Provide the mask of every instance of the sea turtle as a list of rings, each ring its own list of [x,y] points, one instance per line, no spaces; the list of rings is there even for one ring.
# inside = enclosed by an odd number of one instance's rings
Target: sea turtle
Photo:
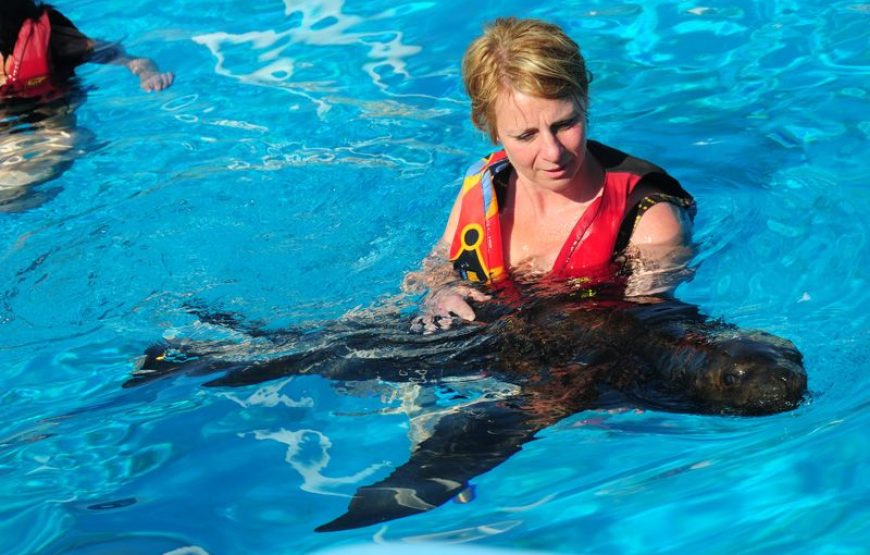
[[[807,379],[800,353],[792,342],[764,332],[742,330],[732,325],[705,317],[696,307],[670,299],[607,300],[548,297],[533,301],[483,324],[470,324],[427,336],[409,332],[407,320],[364,322],[340,321],[325,325],[316,330],[248,331],[270,341],[268,353],[238,359],[203,344],[160,344],[147,349],[144,361],[125,384],[126,388],[177,373],[197,375],[223,372],[205,386],[242,386],[290,375],[316,373],[332,380],[375,380],[437,384],[454,376],[492,375],[518,386],[514,395],[478,402],[447,414],[438,421],[431,435],[414,447],[409,460],[380,482],[358,488],[345,514],[315,530],[330,531],[356,528],[431,510],[466,490],[471,479],[490,470],[521,449],[538,431],[576,412],[600,407],[604,397],[612,407],[614,393],[623,405],[659,410],[712,414],[761,415],[796,409],[806,393]]]

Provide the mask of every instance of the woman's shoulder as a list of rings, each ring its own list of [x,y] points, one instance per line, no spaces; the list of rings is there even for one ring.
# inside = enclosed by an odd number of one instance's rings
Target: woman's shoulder
[[[629,174],[634,185],[628,191],[632,198],[630,204],[634,204],[643,198],[651,194],[660,194],[691,202],[693,198],[682,186],[678,180],[661,167],[649,161],[627,153],[599,142],[590,140],[587,147],[608,174]]]
[[[55,8],[47,6],[46,11],[52,28],[50,41],[52,55],[57,71],[61,74],[71,73],[75,67],[87,61],[92,53],[94,43],[90,38],[80,31],[72,21]]]
[[[45,11],[53,28],[66,28],[78,30],[74,23],[61,12],[52,6],[46,6]]]
[[[47,7],[46,12],[50,21],[52,30],[52,40],[61,42],[86,43],[89,45],[93,42],[88,36],[81,32],[75,24],[68,18],[55,8],[51,7]]]
[[[649,174],[659,174],[668,175],[668,173],[661,167],[645,159],[641,158],[604,144],[597,141],[589,140],[587,144],[588,150],[594,155],[596,159],[606,171],[616,173],[629,173],[641,176]]]

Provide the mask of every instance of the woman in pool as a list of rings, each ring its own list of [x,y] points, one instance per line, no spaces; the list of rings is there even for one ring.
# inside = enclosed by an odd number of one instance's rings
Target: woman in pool
[[[127,55],[121,47],[92,39],[80,32],[73,23],[53,7],[29,0],[1,0],[0,5],[0,211],[17,211],[42,203],[31,187],[54,179],[70,165],[78,152],[87,147],[89,133],[76,128],[74,110],[85,94],[71,79],[76,67],[86,62],[107,63],[122,65],[139,78],[140,87],[147,92],[162,90],[171,85],[174,77],[172,73],[160,71],[151,59]],[[37,194],[46,197],[46,190]]]
[[[172,84],[173,73],[161,72],[153,62],[147,58],[128,56],[120,46],[101,43],[82,34],[71,21],[50,5],[37,4],[32,0],[4,0],[0,5],[0,100],[10,97],[41,97],[56,93],[73,74],[75,68],[85,62],[108,63],[123,65],[132,73],[140,78],[140,87],[146,91],[159,91]]]
[[[484,302],[490,297],[478,288],[456,281],[456,273],[465,281],[494,284],[578,280],[587,285],[612,282],[628,267],[672,266],[675,261],[687,261],[694,203],[691,196],[661,168],[587,138],[588,74],[578,46],[559,27],[538,20],[505,18],[494,21],[466,50],[462,70],[465,87],[471,99],[471,121],[502,148],[469,168],[442,238],[424,272],[429,291],[420,325],[427,331],[448,327],[455,318],[472,321],[476,315],[469,301]],[[630,280],[624,285],[631,294],[648,294],[662,291]],[[453,272],[439,271],[439,264],[430,261],[450,260]]]

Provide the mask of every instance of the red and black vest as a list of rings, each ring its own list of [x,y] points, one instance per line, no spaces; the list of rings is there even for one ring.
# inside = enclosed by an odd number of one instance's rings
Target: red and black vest
[[[42,96],[55,92],[56,88],[52,78],[52,68],[49,44],[51,33],[51,27],[48,12],[44,11],[38,19],[26,19],[19,32],[12,54],[12,66],[6,75],[6,81],[0,88],[0,96],[37,97]]]
[[[600,162],[606,173],[602,194],[591,203],[577,222],[561,250],[549,275],[555,279],[586,278],[596,281],[606,281],[614,275],[613,259],[627,244],[636,223],[645,210],[657,202],[666,201],[685,208],[694,216],[694,201],[678,182],[659,167],[597,142],[588,141],[588,152]],[[461,202],[458,226],[449,253],[449,258],[462,278],[473,282],[494,283],[507,278],[499,215],[499,188],[503,189],[511,168],[504,150],[486,156],[467,171],[460,194]],[[658,193],[648,196],[635,206],[628,206],[629,195],[641,181],[652,186]]]

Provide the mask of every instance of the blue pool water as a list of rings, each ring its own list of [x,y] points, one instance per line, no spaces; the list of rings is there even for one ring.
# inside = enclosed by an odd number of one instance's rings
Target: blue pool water
[[[489,3],[313,0],[226,1],[57,0],[55,4],[90,35],[123,42],[131,52],[147,54],[178,76],[172,89],[148,96],[122,68],[89,64],[78,71],[88,95],[76,112],[76,129],[88,137],[71,168],[37,189],[33,207],[0,215],[0,552],[6,553],[295,553],[383,542],[416,546],[426,541],[568,553],[865,553],[870,542],[868,356],[868,94],[870,5],[858,1],[608,2],[593,0]],[[471,127],[459,77],[460,54],[485,21],[507,14],[541,17],[562,24],[581,45],[593,72],[591,136],[667,167],[697,198],[698,273],[677,294],[716,317],[790,338],[805,354],[812,399],[794,412],[762,418],[711,417],[650,412],[583,412],[550,427],[505,463],[475,480],[477,499],[380,526],[327,535],[311,531],[342,513],[355,487],[380,479],[408,458],[409,419],[386,389],[345,391],[314,375],[231,390],[201,388],[199,378],[182,378],[122,391],[137,356],[154,340],[202,331],[184,306],[193,300],[278,327],[336,318],[354,309],[389,301],[439,236],[464,167],[491,147]]]

